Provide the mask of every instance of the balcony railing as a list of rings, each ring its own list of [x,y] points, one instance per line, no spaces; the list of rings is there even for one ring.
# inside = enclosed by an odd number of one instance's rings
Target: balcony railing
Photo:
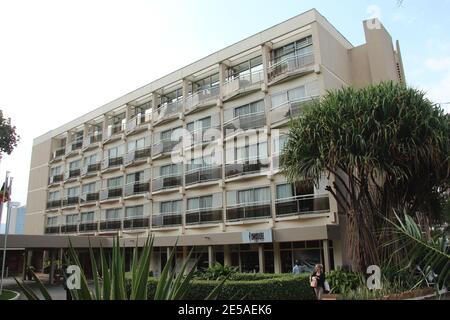
[[[59,234],[60,232],[60,227],[58,226],[47,226],[45,229],[45,234]]]
[[[93,134],[89,135],[85,140],[84,138],[83,147],[86,148],[87,148],[95,144],[97,144],[101,142],[103,138],[103,135],[100,133],[96,133],[98,134]]]
[[[152,192],[157,191],[174,188],[179,187],[182,185],[182,177],[179,175],[172,175],[174,176],[169,176],[161,177],[157,178],[152,181]]]
[[[220,88],[221,87],[217,86],[212,88],[200,90],[187,97],[186,102],[186,112],[190,112],[200,107],[209,105],[214,103],[218,97],[220,92]]]
[[[257,86],[264,81],[264,74],[261,70],[259,71],[255,71],[251,73],[239,74],[226,81],[223,87],[223,94],[225,98],[241,92],[244,92],[250,89],[260,88]]]
[[[144,194],[150,191],[150,185],[148,182],[144,183],[145,182],[139,183],[141,182],[137,182],[133,183],[125,185],[124,190],[124,196],[127,197],[135,195],[139,195]]]
[[[113,187],[106,189],[100,191],[99,200],[102,201],[108,200],[115,199],[122,197],[123,191],[123,190],[122,186],[116,186],[118,187]]]
[[[154,215],[152,217],[152,228],[159,228],[170,227],[181,226],[182,224],[182,215],[179,213],[164,213],[166,214],[162,214]]]
[[[260,111],[262,112],[253,113],[239,116],[232,119],[224,123],[224,135],[227,136],[234,134],[236,131],[243,130],[262,128],[262,127],[266,126],[266,115],[264,111]]]
[[[214,167],[209,167],[192,170],[186,173],[185,177],[185,181],[186,185],[191,185],[212,181],[218,180],[222,178],[222,166],[218,166]]]
[[[271,206],[270,201],[265,201],[267,202],[262,202],[242,204],[237,205],[233,206],[227,207],[227,221],[236,221],[243,220],[258,219],[267,218],[271,217]]]
[[[209,209],[205,209],[191,210],[186,212],[186,224],[189,225],[207,224],[212,223],[217,223],[222,222],[223,217],[223,213],[221,208],[207,208]]]
[[[83,139],[79,139],[71,143],[67,149],[67,153],[70,153],[74,151],[80,150],[83,146]]]
[[[61,226],[61,233],[67,234],[68,233],[77,233],[78,228],[77,224],[71,224],[69,225],[65,225]]]
[[[167,120],[181,112],[182,112],[183,101],[181,98],[180,100],[164,104],[157,109],[156,112],[156,123],[158,123]]]
[[[291,73],[311,65],[314,64],[314,53],[306,53],[308,54],[297,55],[285,58],[280,61],[276,62],[272,62],[272,65],[268,69],[268,73],[269,81],[273,81],[279,76]]]
[[[130,152],[126,154],[125,159],[125,165],[127,165],[131,164],[140,160],[144,160],[151,156],[151,149],[150,147],[146,147],[146,148],[141,149]]]
[[[101,165],[101,169],[104,170],[119,167],[124,164],[123,163],[124,157],[122,156],[119,157],[107,158],[102,161]]]
[[[325,195],[309,195],[293,197],[284,199],[280,199],[276,200],[276,211],[277,217],[281,217],[297,215],[310,214],[315,214],[326,213],[330,211],[330,204],[328,195],[324,194]]]
[[[152,114],[148,112],[144,113],[140,113],[138,114],[127,122],[127,126],[126,131],[129,133],[134,131],[142,125],[144,124],[148,124],[151,120],[152,118]]]
[[[102,220],[104,221],[100,221],[99,231],[113,231],[122,229],[122,224],[121,220]]]
[[[106,140],[112,138],[112,137],[121,133],[125,130],[126,124],[123,122],[118,123],[112,124],[108,126],[106,134],[103,138]]]
[[[81,233],[90,232],[94,232],[98,231],[98,223],[96,222],[83,222],[79,224],[78,228],[78,232]]]
[[[147,217],[133,217],[125,218],[123,222],[123,228],[126,229],[135,229],[148,228],[149,226],[149,216],[145,216]]]
[[[89,193],[83,194],[80,198],[80,202],[81,204],[92,203],[98,201],[100,197],[99,196],[99,192],[91,192],[93,193]]]
[[[74,196],[70,197],[65,197],[67,198],[63,199],[62,204],[63,207],[71,206],[75,206],[79,204],[80,202],[80,197],[78,196]]]
[[[164,154],[170,153],[175,150],[173,149],[181,142],[179,141],[174,141],[167,139],[165,139],[155,143],[152,148],[152,156],[155,157]]]
[[[47,209],[51,209],[60,208],[62,203],[62,200],[52,200],[47,202]]]
[[[64,180],[67,180],[76,178],[80,177],[81,173],[81,170],[79,169],[74,169],[67,171],[64,176]]]
[[[209,143],[221,138],[221,131],[220,126],[213,126],[215,127],[210,127],[200,128],[190,131],[190,135],[191,143],[190,145],[187,145],[187,143],[183,142],[184,143],[183,147],[186,148],[193,147]]]
[[[305,98],[291,101],[287,101],[281,105],[271,109],[270,112],[270,120],[271,124],[273,124],[286,120],[290,119],[294,117],[303,113],[304,106],[310,102],[317,97],[307,97]]]
[[[251,174],[257,173],[269,170],[270,166],[269,159],[265,159],[265,161],[261,160],[252,160],[247,163],[241,163],[227,164],[225,168],[225,178],[231,178]]]
[[[83,167],[81,170],[81,175],[83,176],[96,173],[101,170],[101,163],[99,162],[97,163],[91,164]]]
[[[58,149],[53,152],[52,160],[54,160],[61,157],[65,155],[66,151],[66,148],[64,147],[62,147]]]
[[[49,179],[49,184],[53,184],[61,182],[64,180],[64,175],[62,174],[58,174],[60,175],[51,176]]]

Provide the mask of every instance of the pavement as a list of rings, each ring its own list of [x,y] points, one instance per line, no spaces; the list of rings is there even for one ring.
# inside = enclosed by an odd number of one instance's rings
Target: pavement
[[[50,285],[44,283],[44,284],[53,300],[66,300],[66,292],[63,287],[62,284],[58,284]],[[3,288],[19,292],[21,295],[19,300],[27,300],[27,299],[13,278],[5,278],[3,284]],[[25,282],[41,300],[43,297],[34,281],[25,281]],[[22,280],[18,278],[19,282]]]

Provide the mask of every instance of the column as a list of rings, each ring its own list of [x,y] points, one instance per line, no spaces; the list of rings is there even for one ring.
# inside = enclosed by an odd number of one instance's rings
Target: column
[[[50,262],[50,263],[49,282],[48,280],[49,284],[53,284],[54,283],[55,267],[55,252],[54,250],[50,250],[49,254]]]
[[[275,242],[273,243],[274,253],[274,271],[277,275],[278,274],[282,273],[281,263],[280,244],[279,242]]]
[[[30,253],[28,249],[25,249],[24,254],[22,270],[22,280],[24,281],[26,280],[27,266],[29,265],[28,262],[29,253]]]
[[[329,241],[327,240],[323,240],[323,244],[324,262],[324,271],[327,272],[331,271],[330,268],[330,258],[329,245]]]
[[[261,46],[261,50],[262,58],[264,73],[264,84],[263,91],[267,92],[268,84],[269,83],[268,72],[270,65],[270,59],[271,43],[266,43]]]
[[[264,250],[264,246],[263,244],[259,244],[258,247],[259,266],[259,273],[264,273],[265,271],[265,267]]]
[[[226,266],[230,266],[232,265],[231,256],[230,246],[228,245],[224,245],[224,265]]]
[[[213,246],[208,246],[208,263],[209,267],[212,267],[214,263],[214,253]]]

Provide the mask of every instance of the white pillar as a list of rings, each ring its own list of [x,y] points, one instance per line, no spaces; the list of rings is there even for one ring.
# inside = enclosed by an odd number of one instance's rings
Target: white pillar
[[[209,267],[212,267],[214,263],[214,255],[213,246],[208,246],[208,263]]]
[[[259,273],[264,273],[265,271],[265,267],[264,250],[264,246],[263,244],[259,244],[258,248],[259,266]]]
[[[323,240],[323,244],[324,260],[324,266],[325,272],[327,272],[331,271],[330,260],[329,243],[329,241],[327,240]]]
[[[229,266],[233,265],[232,264],[231,257],[230,246],[228,245],[224,245],[224,265]]]
[[[278,274],[282,273],[281,260],[280,248],[280,244],[279,242],[275,242],[273,243],[274,263],[274,271],[277,275]]]

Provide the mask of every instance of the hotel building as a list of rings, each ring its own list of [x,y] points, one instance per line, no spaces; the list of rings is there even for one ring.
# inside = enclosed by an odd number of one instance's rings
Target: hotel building
[[[366,44],[355,47],[316,10],[311,10],[254,35],[176,71],[35,139],[33,145],[25,226],[25,235],[73,235],[110,236],[119,235],[127,241],[154,235],[156,248],[153,259],[153,272],[158,274],[172,247],[177,243],[177,260],[183,260],[192,247],[202,267],[215,261],[239,267],[242,272],[290,272],[294,261],[298,259],[307,270],[320,261],[329,270],[346,262],[345,243],[345,213],[340,211],[335,200],[324,188],[331,183],[325,177],[318,186],[306,183],[289,184],[279,170],[279,156],[285,142],[291,118],[301,115],[305,103],[324,95],[327,90],[350,86],[360,87],[388,80],[404,83],[405,79],[398,42],[394,48],[392,38],[379,21],[364,21]]]

